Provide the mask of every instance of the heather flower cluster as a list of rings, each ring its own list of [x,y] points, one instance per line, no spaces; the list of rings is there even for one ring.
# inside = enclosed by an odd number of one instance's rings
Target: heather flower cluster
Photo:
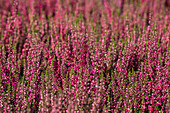
[[[14,112],[19,113],[58,113],[62,112],[71,113],[103,113],[107,112],[116,113],[136,113],[140,112],[151,113],[166,113],[170,112],[170,25],[170,0],[0,0],[0,113]]]

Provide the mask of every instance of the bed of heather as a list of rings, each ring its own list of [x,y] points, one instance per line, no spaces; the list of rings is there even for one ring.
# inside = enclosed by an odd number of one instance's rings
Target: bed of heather
[[[76,112],[81,113],[100,113],[104,112],[119,113],[136,113],[140,112],[151,113],[168,113],[170,109],[170,27],[170,0],[0,0],[0,113],[14,112],[19,113],[50,113],[48,112],[57,113],[63,112],[70,113]]]

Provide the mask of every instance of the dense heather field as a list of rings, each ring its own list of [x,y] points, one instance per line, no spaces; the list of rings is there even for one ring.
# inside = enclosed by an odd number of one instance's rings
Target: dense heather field
[[[170,109],[170,27],[170,0],[80,0],[0,0],[0,113],[9,113],[13,112],[20,113],[58,113],[63,112],[71,113],[75,112],[86,113],[102,113],[106,112],[117,113],[136,113],[140,112],[151,113],[168,113]]]

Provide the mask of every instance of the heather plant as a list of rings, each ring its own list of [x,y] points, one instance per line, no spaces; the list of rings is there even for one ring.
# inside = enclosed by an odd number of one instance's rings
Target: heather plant
[[[0,112],[4,113],[9,112],[16,112],[20,113],[24,112],[39,113],[50,112],[54,113],[67,112],[95,112],[132,113],[136,112],[157,113],[168,113],[170,109],[170,92],[169,88],[170,80],[170,29],[170,0],[1,0],[0,3],[0,90]]]

